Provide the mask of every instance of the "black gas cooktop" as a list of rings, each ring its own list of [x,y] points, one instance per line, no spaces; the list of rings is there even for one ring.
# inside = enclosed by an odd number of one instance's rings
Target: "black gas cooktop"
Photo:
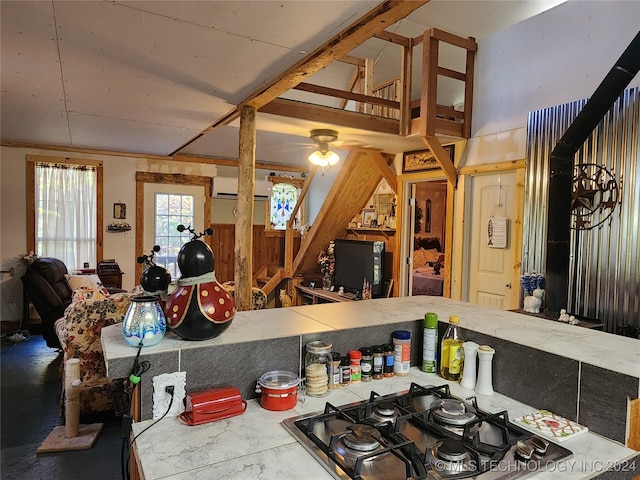
[[[510,422],[506,411],[491,414],[480,409],[475,399],[464,400],[451,395],[448,386],[425,387],[412,383],[409,391],[382,396],[372,392],[369,400],[337,407],[327,402],[323,411],[284,420],[284,427],[337,479],[374,480],[415,479],[453,479],[472,478],[484,480],[520,479],[546,469],[556,461],[570,457],[572,452],[527,431]]]

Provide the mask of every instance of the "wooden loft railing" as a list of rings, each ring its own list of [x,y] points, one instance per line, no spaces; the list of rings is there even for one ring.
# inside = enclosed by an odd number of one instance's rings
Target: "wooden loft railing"
[[[291,88],[301,91],[341,99],[340,108],[333,108],[297,101],[278,98],[260,108],[260,112],[316,121],[323,118],[329,118],[331,124],[405,136],[412,134],[433,137],[437,134],[469,139],[471,132],[471,117],[473,97],[473,84],[474,62],[477,45],[473,37],[464,38],[432,27],[421,35],[412,39],[384,32],[376,37],[402,45],[402,69],[392,88],[393,94],[380,94],[377,87],[370,86],[373,75],[373,62],[366,58],[359,62],[351,58],[348,63],[356,65],[356,70],[349,83],[349,90],[342,90],[303,82]],[[437,105],[438,80],[440,76],[464,82],[464,101],[462,110],[456,110],[450,105]],[[462,72],[439,66],[439,55],[441,42],[465,50],[466,54],[465,68]],[[410,97],[411,87],[413,49],[422,43],[422,87],[419,99],[412,101]],[[343,110],[349,100],[356,103],[356,111]]]

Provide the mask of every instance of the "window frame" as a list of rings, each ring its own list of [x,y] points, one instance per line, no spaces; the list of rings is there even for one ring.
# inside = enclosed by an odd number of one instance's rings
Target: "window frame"
[[[103,192],[103,161],[91,160],[79,158],[59,157],[54,157],[34,155],[26,155],[26,178],[27,232],[27,251],[35,251],[36,245],[36,225],[35,184],[35,167],[37,163],[46,163],[90,166],[96,168],[96,259],[96,267],[99,262],[103,260],[103,242],[104,236],[103,227],[104,223],[103,219],[104,215],[103,208],[104,203]]]

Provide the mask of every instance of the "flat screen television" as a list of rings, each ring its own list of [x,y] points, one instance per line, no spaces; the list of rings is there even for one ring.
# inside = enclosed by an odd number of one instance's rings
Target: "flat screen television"
[[[378,297],[383,295],[384,281],[384,263],[385,243],[381,241],[371,241],[336,239],[334,251],[335,263],[335,285],[344,287],[345,292],[361,294],[365,277],[371,285],[372,295]]]

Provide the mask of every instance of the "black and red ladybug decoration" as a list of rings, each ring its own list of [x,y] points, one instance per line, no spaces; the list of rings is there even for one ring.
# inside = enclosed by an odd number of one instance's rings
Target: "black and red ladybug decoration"
[[[178,265],[182,273],[181,278],[177,280],[178,287],[171,293],[165,305],[165,313],[168,327],[179,336],[188,340],[205,340],[218,336],[228,327],[235,316],[236,310],[232,295],[215,278],[215,261],[213,253],[208,245],[198,238],[204,235],[213,235],[213,229],[209,228],[197,235],[192,228],[179,225],[177,230],[181,232],[188,230],[193,234],[193,238],[182,246],[178,255]]]

